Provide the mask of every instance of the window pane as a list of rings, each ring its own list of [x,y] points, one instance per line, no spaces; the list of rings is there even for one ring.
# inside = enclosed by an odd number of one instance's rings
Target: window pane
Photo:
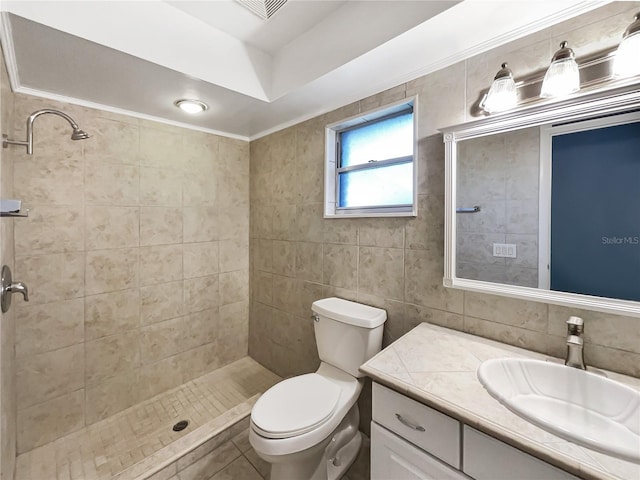
[[[413,155],[413,112],[404,114],[340,133],[341,151],[340,168],[367,163],[371,160],[383,160]]]
[[[339,198],[339,207],[384,206],[404,205],[413,203],[413,164],[409,162],[381,167],[340,173],[339,178],[340,193]]]

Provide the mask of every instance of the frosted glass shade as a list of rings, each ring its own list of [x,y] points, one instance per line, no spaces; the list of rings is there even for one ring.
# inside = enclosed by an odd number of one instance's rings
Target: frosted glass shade
[[[559,97],[566,96],[580,89],[580,82],[578,65],[572,57],[559,60],[553,61],[549,67],[546,73],[542,84],[540,96],[544,98]]]
[[[617,77],[629,77],[637,75],[640,75],[640,31],[623,39],[616,52],[613,63],[613,74]]]
[[[507,68],[507,64],[503,62],[502,68],[495,77],[481,107],[488,113],[495,113],[507,110],[516,106],[518,101],[515,83],[513,77],[511,70]]]

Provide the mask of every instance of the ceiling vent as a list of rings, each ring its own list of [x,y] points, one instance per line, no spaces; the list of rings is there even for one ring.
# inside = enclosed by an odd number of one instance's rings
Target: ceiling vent
[[[253,13],[257,15],[262,19],[267,20],[273,16],[288,0],[236,0],[236,2],[242,5]]]

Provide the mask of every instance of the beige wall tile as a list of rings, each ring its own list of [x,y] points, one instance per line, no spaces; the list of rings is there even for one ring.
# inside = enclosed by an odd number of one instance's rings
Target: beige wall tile
[[[275,274],[290,276],[292,277],[296,275],[296,243],[294,242],[274,240],[272,244],[273,249],[272,266],[272,270]]]
[[[176,160],[182,157],[182,132],[178,133],[171,132],[161,128],[152,128],[144,126],[139,129],[139,142],[140,164],[166,168],[172,168],[175,164]]]
[[[81,253],[71,253],[67,254],[59,254],[28,256],[16,256],[15,267],[13,274],[14,278],[27,284],[29,288],[30,305],[47,303],[67,299],[82,297],[85,292],[85,255]],[[65,276],[61,276],[60,272],[65,272]]]
[[[129,370],[132,370],[139,366],[140,361],[138,331],[134,330],[126,333],[121,333],[96,340],[90,341],[86,343],[86,380],[87,384],[94,384],[99,383],[114,375],[123,373]]]
[[[546,353],[548,340],[547,335],[541,332],[529,330],[515,326],[511,326],[505,329],[503,324],[464,315],[464,331],[476,335],[535,351]]]
[[[500,323],[511,325],[541,332],[547,332],[548,314],[548,306],[544,303],[521,300],[504,297],[486,295],[469,292],[465,292],[464,313],[469,316],[485,319]]]
[[[84,342],[84,301],[80,298],[38,305],[14,305],[16,321],[16,337],[15,342],[16,356],[21,357],[46,352]]]
[[[87,388],[86,393],[86,423],[89,425],[106,418],[131,406],[138,402],[138,377],[139,375],[137,371],[130,371],[110,378],[101,383]]]
[[[225,364],[220,362],[217,345],[217,342],[212,342],[183,352],[175,356],[180,368],[182,377],[182,382],[186,382],[210,372]]]
[[[139,207],[108,207],[98,206],[96,207],[87,207],[86,211],[85,224],[86,250],[96,250],[116,248],[137,247],[139,244]]]
[[[324,198],[324,168],[323,161],[316,161],[308,160],[296,163],[295,177],[296,195],[296,201],[300,204],[305,204],[322,202]]]
[[[86,252],[86,266],[85,270],[86,294],[89,295],[132,288],[136,288],[139,283],[139,261],[137,249],[118,249],[116,250],[105,250],[90,252]]]
[[[323,241],[326,243],[339,244],[356,245],[358,242],[358,224],[357,220],[351,219],[328,219],[323,221]]]
[[[16,251],[23,255],[67,252],[75,252],[84,250],[84,231],[83,227],[84,215],[82,206],[34,206],[30,209],[28,221],[15,223],[15,245]]]
[[[230,239],[247,238],[249,234],[250,220],[250,215],[249,208],[242,205],[238,206],[237,205],[229,208],[220,210],[219,217],[219,239],[222,240]]]
[[[218,183],[215,175],[205,175],[195,172],[185,172],[182,185],[183,191],[183,202],[184,206],[214,206],[218,204]]]
[[[182,340],[184,337],[185,321],[185,317],[180,317],[174,319],[160,322],[144,327],[140,329],[140,358],[142,364],[147,364],[154,363],[164,358],[170,357],[183,350]]]
[[[140,321],[141,325],[146,325],[181,316],[183,311],[183,281],[177,281],[140,288]]]
[[[146,285],[158,284],[183,278],[183,245],[164,245],[160,246],[144,247],[139,249],[140,257],[140,285]]]
[[[295,308],[299,299],[299,292],[301,281],[291,277],[287,277],[273,274],[273,295],[272,306],[280,310],[287,312],[292,312]]]
[[[84,386],[84,344],[79,344],[53,351],[21,358],[17,362],[16,382],[17,400],[19,407],[23,409],[55,398],[74,391]]]
[[[251,206],[251,229],[252,237],[266,239],[273,239],[273,207],[264,204],[254,203]]]
[[[297,229],[296,220],[297,216],[295,204],[282,204],[273,206],[273,227],[272,234],[274,239],[281,240],[287,240],[291,241],[296,239]]]
[[[182,218],[182,209],[174,207],[141,207],[140,212],[140,245],[144,246],[182,243],[182,235],[183,231]]]
[[[258,271],[254,273],[253,292],[253,298],[257,301],[271,306],[273,299],[273,274]]]
[[[218,354],[220,358],[221,364],[229,363],[238,359],[247,354],[248,350],[249,322],[248,323],[249,313],[248,301],[242,301],[240,302],[224,305],[220,307],[219,318],[219,326],[217,346]]]
[[[17,162],[14,166],[14,188],[17,196],[23,198],[31,204],[36,205],[69,205],[76,206],[81,204],[83,200],[84,174],[83,163],[80,158],[62,158],[58,157],[52,158],[35,156],[24,162]]]
[[[374,221],[367,219],[359,226],[359,245],[364,246],[386,247],[393,248],[404,248],[404,227],[408,220],[403,218],[397,219],[389,219],[379,218]]]
[[[18,429],[17,450],[18,454],[25,452],[54,440],[83,427],[84,423],[84,390],[76,391],[45,403],[18,410]]]
[[[118,163],[134,165],[138,164],[138,149],[139,145],[138,128],[130,123],[104,118],[90,118],[85,128],[93,136],[87,142],[83,142],[85,160],[98,163]]]
[[[252,238],[251,243],[251,256],[252,268],[259,271],[268,272],[272,272],[273,254],[273,241],[264,239]]]
[[[299,242],[296,245],[296,260],[295,264],[296,270],[295,278],[321,283],[323,278],[323,245],[319,243]]]
[[[404,257],[402,249],[369,247],[360,247],[359,251],[358,280],[358,285],[359,291],[376,295],[391,299],[404,300]]]
[[[183,264],[184,278],[192,278],[216,274],[219,270],[219,242],[204,242],[202,243],[193,243],[185,244],[183,248]]]
[[[218,239],[219,224],[218,217],[218,211],[217,207],[203,207],[183,207],[183,239],[184,243],[213,241]]]
[[[348,289],[355,290],[357,285],[357,264],[358,258],[357,247],[353,246],[349,246],[325,244],[323,252],[323,283],[337,287]]]
[[[85,297],[85,335],[87,340],[91,340],[118,333],[135,329],[140,325],[140,293],[138,289],[132,289],[113,292]]]
[[[313,204],[308,204],[298,205],[297,210],[297,227],[298,231],[296,237],[298,241],[315,242],[323,243],[323,237],[325,225],[327,224],[323,218],[323,203],[315,203]]]
[[[221,273],[219,276],[220,305],[225,305],[242,301],[248,301],[249,297],[249,287],[248,289],[249,274],[248,270],[237,270],[237,271]]]
[[[184,319],[184,323],[182,329],[182,339],[181,344],[182,350],[187,350],[195,348],[205,344],[209,344],[215,341],[219,330],[219,315],[217,307],[188,315]]]
[[[95,163],[87,163],[85,166],[85,180],[84,187],[85,201],[87,205],[138,205],[139,197],[139,167],[128,165],[122,165]]]
[[[140,204],[145,205],[182,206],[182,172],[177,168],[164,168],[140,167]]]
[[[442,278],[444,273],[442,252],[438,249],[435,250],[405,250],[405,302],[425,306],[457,313],[463,313],[463,291],[442,287]]]
[[[174,356],[162,360],[153,364],[144,365],[140,370],[139,385],[139,398],[141,401],[178,385],[182,383],[183,376],[180,364],[178,360],[178,356]]]
[[[212,308],[218,306],[220,300],[218,275],[214,275],[184,280],[184,287],[185,313],[192,313]]]
[[[223,240],[219,242],[220,253],[219,260],[219,268],[220,272],[228,272],[236,270],[249,269],[249,244],[247,238],[232,240]]]

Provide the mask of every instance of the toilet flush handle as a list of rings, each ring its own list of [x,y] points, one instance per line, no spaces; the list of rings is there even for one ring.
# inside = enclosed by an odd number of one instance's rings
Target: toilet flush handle
[[[312,314],[310,318],[316,322],[319,322],[320,318],[319,320],[319,315],[315,313],[313,314]]]

